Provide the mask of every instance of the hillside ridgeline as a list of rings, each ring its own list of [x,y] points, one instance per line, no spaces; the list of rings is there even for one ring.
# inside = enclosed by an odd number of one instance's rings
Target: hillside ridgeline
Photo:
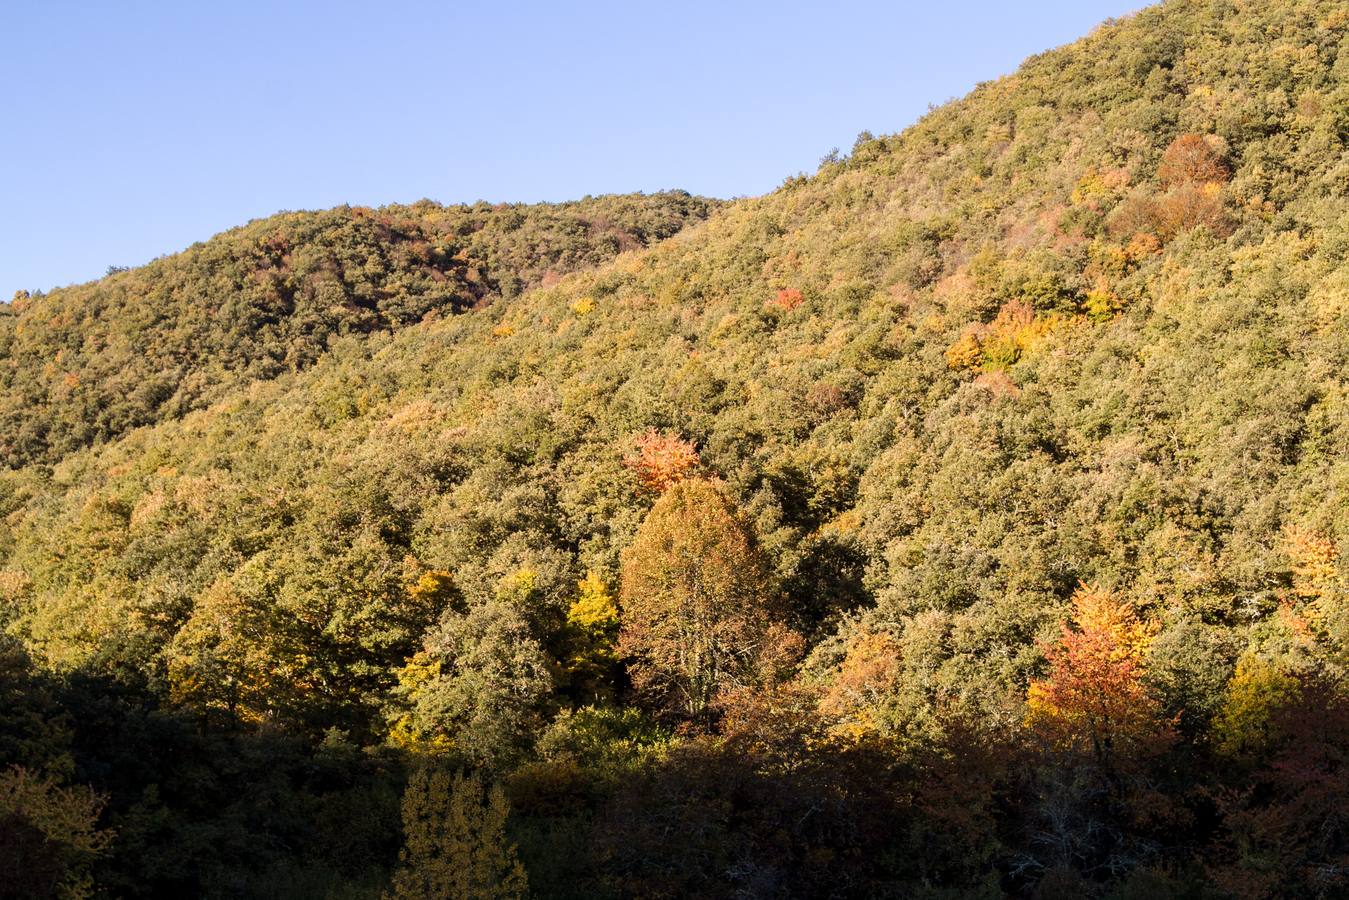
[[[62,864],[128,896],[380,896],[455,895],[472,858],[498,896],[595,897],[1336,897],[1348,890],[1349,574],[1343,561],[1349,509],[1349,11],[1342,2],[1173,0],[1038,57],[892,137],[861,136],[851,153],[766,195],[715,208],[687,198],[668,226],[712,213],[700,226],[553,281],[530,249],[509,265],[520,291],[466,315],[386,314],[409,324],[377,339],[328,340],[246,382],[223,380],[146,428],[75,434],[86,414],[70,407],[69,438],[10,447],[14,469],[0,474],[0,611],[16,686],[7,756],[60,791],[93,790],[106,804],[88,822],[117,837]],[[380,253],[422,259],[371,218],[337,212]],[[403,297],[429,297],[441,269],[419,260]],[[147,269],[79,289],[102,295]]]

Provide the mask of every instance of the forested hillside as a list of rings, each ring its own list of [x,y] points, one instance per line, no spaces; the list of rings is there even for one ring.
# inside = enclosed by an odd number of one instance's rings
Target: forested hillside
[[[71,450],[116,437],[131,428],[176,418],[248,383],[307,368],[337,337],[381,334],[436,316],[477,308],[672,235],[690,222],[704,219],[717,204],[679,192],[645,196],[610,196],[557,205],[442,206],[426,200],[410,207],[343,208],[317,213],[284,213],[234,230],[179,254],[94,282],[34,296],[22,291],[0,310],[0,465],[54,460]]]
[[[1349,517],[1349,7],[1333,0],[1171,0],[1040,56],[892,137],[872,138],[768,195],[719,207],[679,195],[611,215],[636,246],[711,212],[707,221],[614,259],[602,241],[557,255],[562,226],[513,245],[487,225],[471,253],[444,236],[508,212],[412,207],[389,217],[351,210],[251,225],[179,257],[64,293],[65,330],[38,301],[4,321],[9,470],[0,473],[0,690],[0,828],[38,886],[124,897],[1235,897],[1349,897],[1349,573],[1342,558]],[[190,315],[170,330],[203,355],[168,394],[103,426],[55,397],[40,418],[20,384],[54,385],[17,353],[28,321],[53,329],[40,347],[138,346],[129,290],[193,259],[236,258],[281,226],[294,229],[292,260],[355,242],[399,274],[325,330],[307,331],[301,310],[259,333],[244,314],[196,341]],[[84,350],[99,391],[141,371]],[[219,306],[257,309],[244,287]],[[108,302],[94,327],[78,311]]]

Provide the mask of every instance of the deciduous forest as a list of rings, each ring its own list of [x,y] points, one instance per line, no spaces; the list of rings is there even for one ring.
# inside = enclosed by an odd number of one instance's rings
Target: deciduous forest
[[[1336,0],[1168,0],[1037,57],[892,136],[869,135],[765,196],[721,202],[678,193],[592,197],[569,204],[345,208],[264,218],[143,267],[0,306],[0,897],[125,898],[1250,898],[1349,897],[1349,4]]]

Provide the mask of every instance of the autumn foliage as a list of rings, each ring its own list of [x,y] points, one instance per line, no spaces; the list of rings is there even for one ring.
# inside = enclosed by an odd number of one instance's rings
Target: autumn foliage
[[[537,897],[1168,898],[1349,896],[1349,575],[1346,571],[1349,416],[1348,5],[1342,0],[1174,1],[1133,15],[931,114],[905,135],[861,140],[851,155],[763,196],[722,204],[671,193],[546,206],[399,207],[277,215],[133,271],[0,304],[0,896],[50,896],[56,876],[107,897],[363,897],[519,892],[516,858]],[[116,836],[94,857],[37,816],[94,811],[80,785],[104,798],[95,826]],[[416,777],[426,765],[477,772],[474,786]],[[662,241],[719,208],[713,222]]]
[[[594,698],[605,693],[607,679],[615,664],[615,652],[619,623],[618,608],[606,582],[598,573],[591,571],[577,585],[578,595],[569,608],[563,634],[564,652],[561,660],[563,672],[570,687],[583,696]]]
[[[863,631],[850,641],[846,654],[828,688],[819,699],[820,712],[835,721],[835,732],[858,737],[876,731],[876,710],[895,690],[901,679],[900,651],[893,636],[884,631]]]
[[[758,682],[782,647],[795,642],[774,618],[775,594],[765,558],[719,484],[703,479],[689,479],[673,485],[656,503],[623,556],[619,653],[627,659],[632,685],[656,710],[696,720],[706,717],[717,692]]]
[[[1226,181],[1230,173],[1220,154],[1215,150],[1211,140],[1197,134],[1185,134],[1174,140],[1164,152],[1157,173],[1159,180],[1169,188],[1188,183],[1213,183]]]
[[[1164,191],[1156,194],[1138,194],[1122,203],[1111,218],[1111,229],[1117,235],[1130,238],[1150,234],[1163,243],[1190,229],[1204,227],[1216,235],[1225,235],[1232,229],[1225,198],[1225,185],[1230,176],[1230,171],[1213,145],[1215,140],[1201,135],[1186,134],[1173,141],[1164,153],[1157,172]]]
[[[953,369],[970,369],[983,372],[1004,371],[1030,352],[1061,323],[1055,315],[1038,315],[1030,303],[1020,300],[1011,300],[1004,304],[991,322],[973,325],[965,330],[960,337],[946,352],[947,365]]]
[[[1064,624],[1059,641],[1045,651],[1051,668],[1046,678],[1031,683],[1028,696],[1031,726],[1059,747],[1089,753],[1101,765],[1110,765],[1118,756],[1152,748],[1170,738],[1170,729],[1144,682],[1146,659],[1156,628],[1139,620],[1131,606],[1098,586],[1082,584],[1072,598],[1072,624]]]
[[[1296,694],[1297,682],[1294,677],[1269,660],[1253,655],[1247,655],[1239,659],[1235,672],[1229,682],[1223,704],[1213,724],[1213,736],[1216,750],[1225,757],[1236,758],[1260,752],[1267,748],[1273,739],[1272,720],[1277,710],[1286,704]]]
[[[624,465],[635,474],[643,489],[658,495],[694,472],[699,464],[699,456],[693,444],[674,433],[661,431],[652,428],[636,438],[636,451],[624,458]]]
[[[1339,585],[1338,563],[1339,551],[1334,541],[1321,532],[1302,527],[1292,526],[1284,530],[1284,538],[1290,560],[1294,594],[1300,600],[1308,604],[1311,615],[1315,620],[1324,618],[1328,607],[1334,602]]]

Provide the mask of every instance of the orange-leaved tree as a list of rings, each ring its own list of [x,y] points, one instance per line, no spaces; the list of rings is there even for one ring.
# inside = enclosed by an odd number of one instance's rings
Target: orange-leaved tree
[[[1166,773],[1155,765],[1174,741],[1174,732],[1145,683],[1146,664],[1156,628],[1138,619],[1131,605],[1097,586],[1082,584],[1073,597],[1072,624],[1064,623],[1059,640],[1047,649],[1049,673],[1030,685],[1028,696],[1030,734],[1039,739],[1040,765],[1032,767],[1027,785],[1032,796],[1027,824],[1030,833],[1025,864],[1068,879],[1076,892],[1089,880],[1108,878],[1151,862],[1159,841],[1175,829],[1184,812],[1161,785]]]
[[[1216,139],[1197,134],[1185,134],[1175,139],[1164,151],[1157,173],[1159,180],[1169,188],[1188,183],[1214,183],[1227,181],[1230,176],[1230,171],[1215,145]]]
[[[674,484],[693,474],[699,465],[699,456],[693,444],[673,432],[664,432],[651,428],[637,438],[635,443],[636,451],[624,458],[624,465],[634,473],[645,490],[658,495],[663,493]]]
[[[1145,752],[1169,743],[1172,732],[1145,682],[1146,660],[1156,627],[1139,619],[1131,605],[1096,585],[1081,584],[1073,597],[1072,626],[1065,622],[1058,642],[1046,650],[1050,668],[1046,678],[1032,682],[1027,693],[1031,726],[1060,749],[1087,752],[1105,769],[1112,769],[1121,755]]]
[[[1292,585],[1297,612],[1306,618],[1319,635],[1343,646],[1346,639],[1346,591],[1339,572],[1340,556],[1337,543],[1333,538],[1319,531],[1291,525],[1284,531],[1284,540],[1291,565]]]

